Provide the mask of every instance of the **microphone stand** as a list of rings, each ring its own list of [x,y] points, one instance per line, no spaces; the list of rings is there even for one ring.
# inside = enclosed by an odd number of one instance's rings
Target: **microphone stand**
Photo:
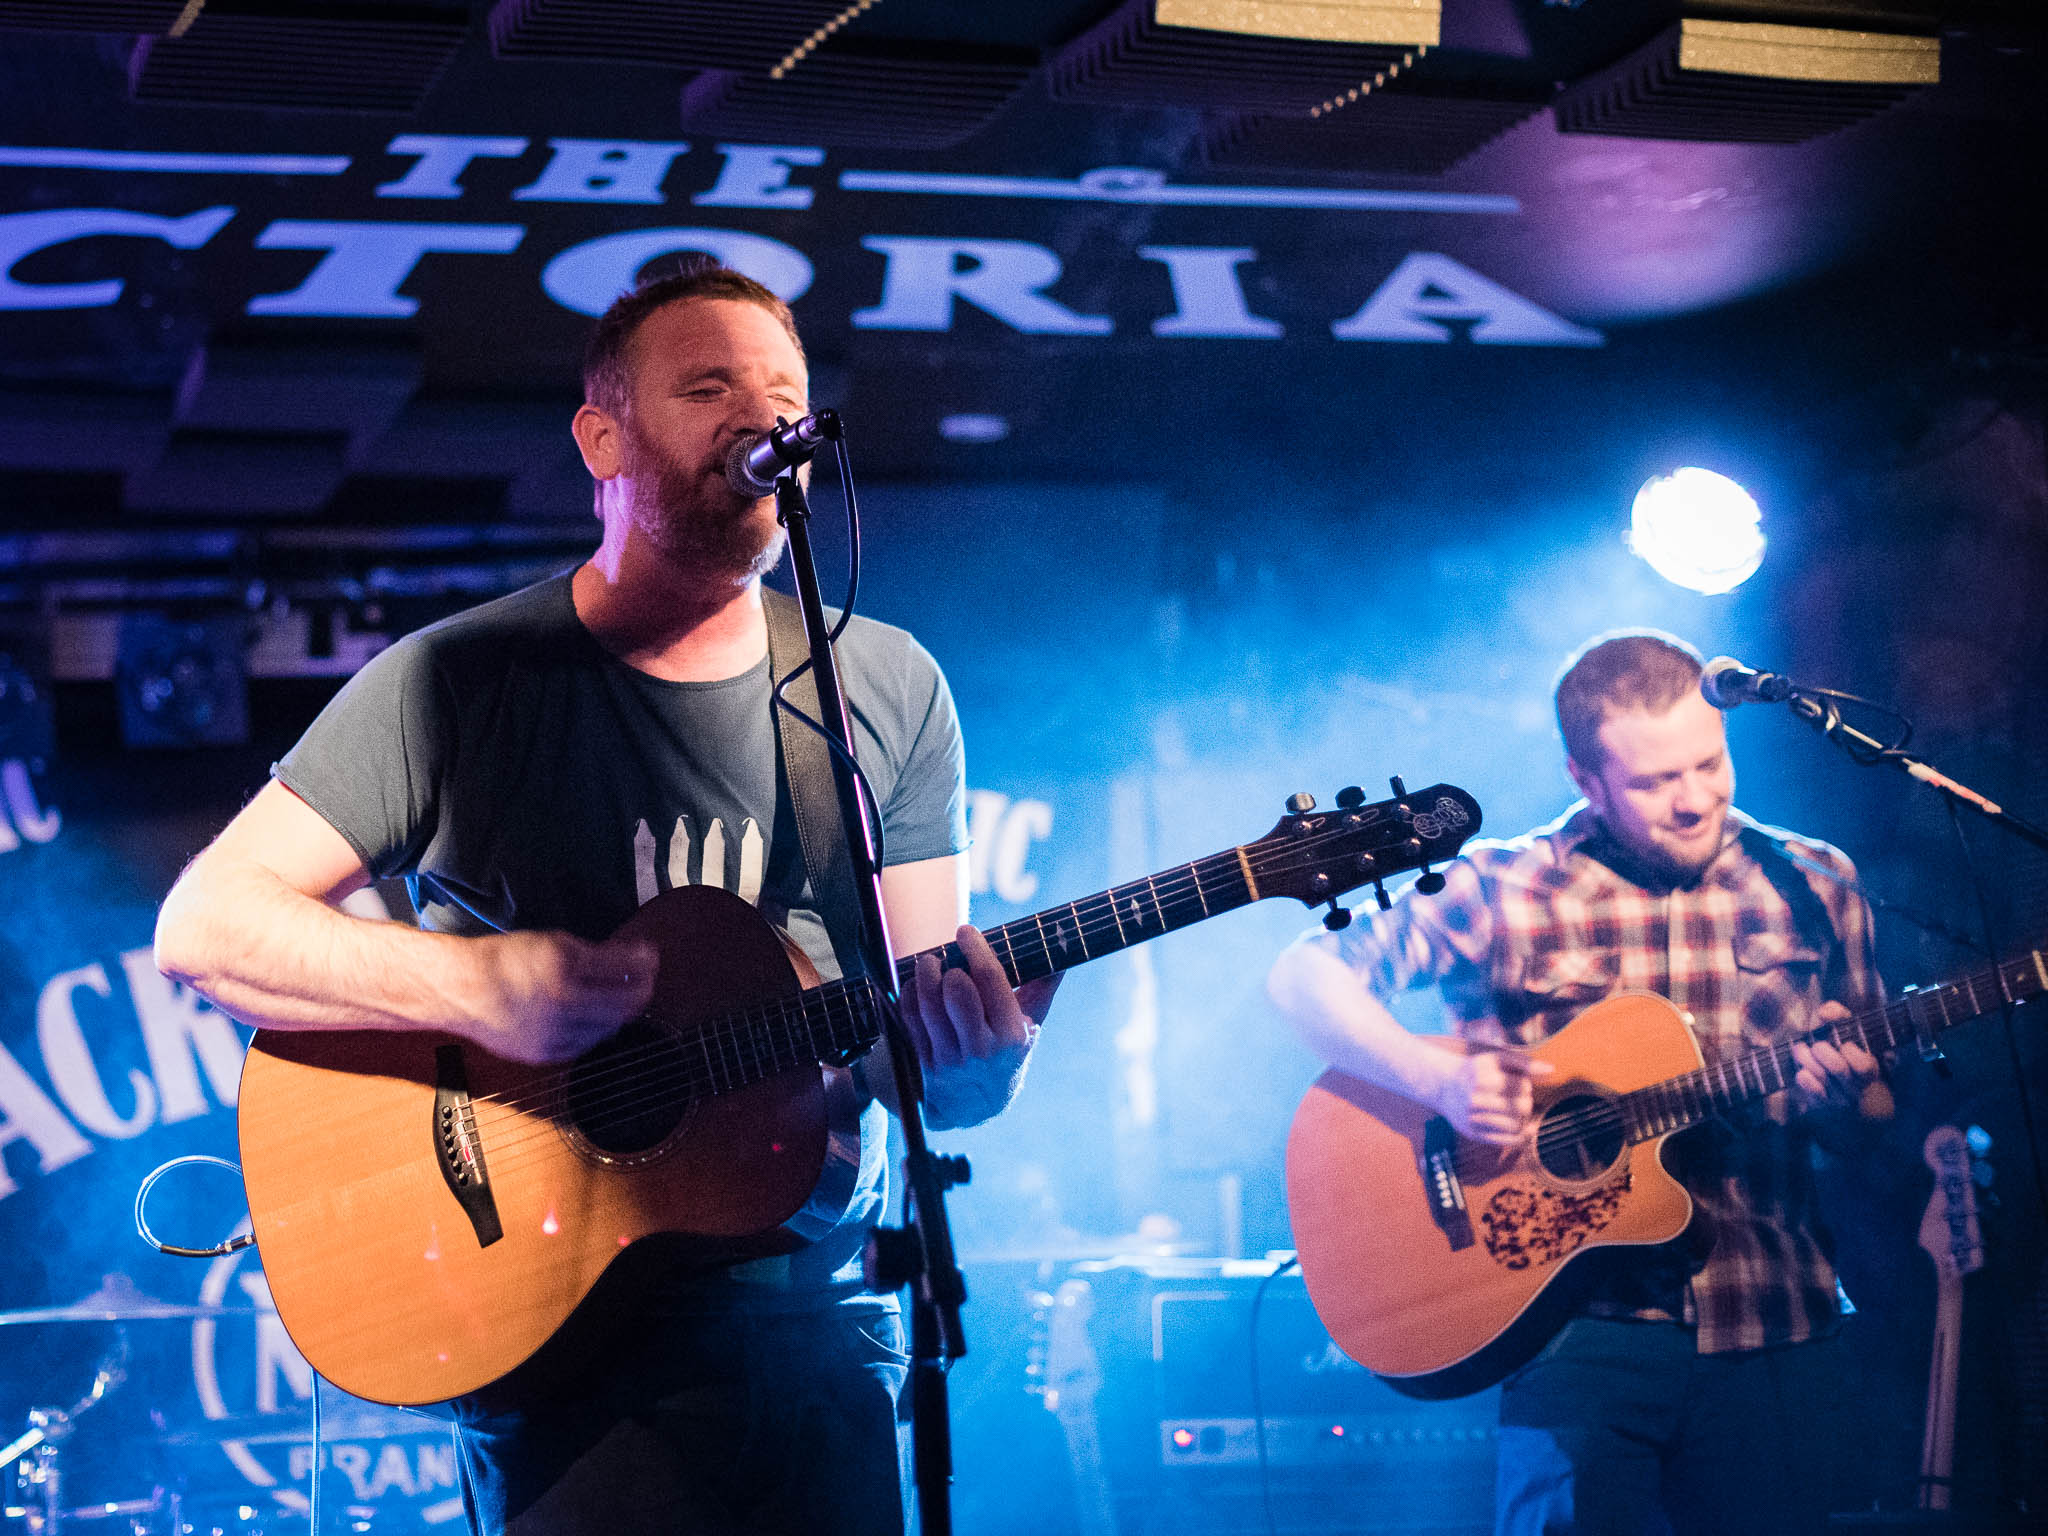
[[[1783,699],[1790,709],[1863,766],[1886,762],[1941,793],[1950,812],[1965,860],[1969,864],[1969,846],[1955,808],[1964,805],[2044,851],[2048,851],[2048,833],[1897,746],[1889,746],[1844,722],[1837,700],[1870,703],[1832,690],[1791,686]],[[2041,1137],[2035,1121],[2028,1081],[2021,1064],[2014,1019],[2015,1003],[2009,992],[2005,969],[1983,884],[1972,869],[1993,972],[1998,984],[2007,1053],[2011,1065],[2032,1168],[2036,1201],[2048,1221],[2048,1177],[2045,1173]],[[1910,723],[1899,717],[1910,735]]]
[[[965,1181],[964,1160],[935,1157],[928,1146],[922,1112],[922,1084],[914,1048],[902,1019],[899,979],[882,905],[879,867],[863,785],[852,770],[853,738],[822,604],[810,535],[810,507],[796,471],[790,470],[775,480],[778,517],[787,530],[792,568],[818,692],[821,722],[840,749],[832,754],[833,775],[861,913],[860,954],[884,1024],[906,1146],[907,1223],[902,1231],[877,1230],[872,1240],[880,1288],[911,1287],[913,1436],[920,1517],[924,1536],[950,1536],[952,1464],[947,1379],[950,1363],[966,1353],[960,1313],[966,1294],[942,1197],[945,1186]],[[837,438],[841,425],[834,416],[828,434]]]
[[[1888,746],[1843,721],[1833,690],[1802,688],[1794,685],[1783,700],[1794,713],[1839,746],[1855,761],[1864,764],[1887,763],[1943,794],[1951,804],[1961,804],[2004,827],[2041,850],[2048,851],[2048,832],[2009,812],[2004,807],[1901,749]]]

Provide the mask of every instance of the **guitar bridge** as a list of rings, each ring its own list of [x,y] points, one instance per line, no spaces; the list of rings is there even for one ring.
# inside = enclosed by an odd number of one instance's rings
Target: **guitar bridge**
[[[460,1047],[449,1043],[436,1049],[436,1087],[433,1134],[438,1164],[444,1181],[470,1220],[480,1247],[488,1247],[503,1236],[502,1224],[491,1193],[483,1149]]]
[[[1453,1252],[1473,1245],[1475,1238],[1462,1184],[1457,1174],[1455,1158],[1457,1139],[1454,1129],[1445,1118],[1435,1117],[1425,1123],[1420,1168],[1431,1216],[1448,1239]]]

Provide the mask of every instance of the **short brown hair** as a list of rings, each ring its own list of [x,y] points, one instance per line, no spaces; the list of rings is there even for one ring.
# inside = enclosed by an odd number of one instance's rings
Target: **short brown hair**
[[[1599,770],[1606,755],[1597,735],[1601,724],[1612,713],[1636,709],[1660,714],[1698,686],[1702,671],[1700,652],[1675,636],[1656,630],[1606,632],[1585,643],[1567,662],[1555,686],[1555,708],[1567,755],[1584,770]]]
[[[586,401],[614,417],[623,417],[630,392],[630,354],[632,341],[641,325],[655,312],[671,304],[701,299],[733,300],[757,304],[779,320],[802,358],[805,352],[790,308],[779,296],[759,282],[701,253],[689,253],[663,274],[645,277],[611,304],[596,324],[584,352],[583,381]]]

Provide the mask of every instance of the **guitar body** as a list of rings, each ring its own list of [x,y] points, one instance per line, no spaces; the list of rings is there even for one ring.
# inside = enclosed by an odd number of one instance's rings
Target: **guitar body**
[[[880,1008],[865,979],[821,983],[798,949],[734,894],[692,885],[654,896],[618,932],[654,941],[661,959],[651,1006],[610,1040],[566,1065],[521,1066],[455,1037],[403,1031],[259,1031],[248,1050],[240,1089],[239,1132],[252,1227],[281,1322],[313,1368],[352,1394],[392,1405],[419,1406],[480,1393],[518,1371],[520,1387],[574,1375],[604,1338],[632,1327],[642,1286],[676,1270],[795,1250],[839,1226],[860,1186],[860,1105],[849,1073],[816,1064],[855,1059],[881,1036]],[[1319,904],[1362,883],[1451,858],[1480,827],[1480,807],[1458,787],[1441,784],[1371,805],[1348,789],[1333,812],[1290,811],[1264,838],[1003,925],[986,936],[1013,987],[1275,895]],[[947,967],[965,963],[951,943],[924,952]],[[921,957],[898,958],[899,983]]]
[[[662,954],[655,998],[645,1017],[568,1070],[507,1062],[466,1041],[424,1033],[260,1031],[251,1043],[241,1081],[238,1115],[243,1170],[256,1240],[279,1316],[300,1352],[323,1375],[352,1394],[385,1404],[420,1405],[474,1392],[526,1362],[563,1326],[625,1249],[660,1233],[679,1238],[662,1249],[704,1265],[792,1249],[832,1228],[856,1188],[859,1154],[857,1108],[845,1073],[800,1067],[666,1113],[630,1088],[689,1062],[697,1028],[717,1015],[816,983],[807,962],[745,902],[715,887],[684,887],[655,897],[621,932],[652,938]],[[483,1176],[463,1185],[461,1147],[473,1125]]]
[[[1532,1139],[1506,1149],[1456,1138],[1443,1120],[1410,1099],[1332,1070],[1313,1085],[1295,1114],[1287,1155],[1288,1202],[1303,1274],[1320,1320],[1347,1354],[1398,1389],[1419,1397],[1455,1397],[1488,1387],[1538,1351],[1562,1319],[1599,1251],[1664,1243],[1682,1235],[1692,1216],[1692,1199],[1661,1163],[1662,1136],[1629,1147],[1617,1136],[1607,1165],[1545,1168]],[[1702,1059],[1680,1010],[1653,994],[1625,993],[1596,1004],[1528,1054],[1558,1069],[1536,1089],[1536,1124],[1580,1114],[1614,1096],[1697,1069]],[[1455,1191],[1425,1169],[1447,1172],[1455,1164]],[[1462,1042],[1431,1040],[1432,1046],[1463,1053]]]

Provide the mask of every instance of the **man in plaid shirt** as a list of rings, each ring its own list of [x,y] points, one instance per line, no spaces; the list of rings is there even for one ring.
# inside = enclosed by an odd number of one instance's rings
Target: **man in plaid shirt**
[[[1282,955],[1269,982],[1274,999],[1332,1065],[1434,1107],[1465,1137],[1510,1146],[1530,1132],[1533,1088],[1552,1070],[1525,1052],[1598,1000],[1627,989],[1657,993],[1686,1011],[1707,1062],[1802,1035],[1880,1001],[1867,909],[1839,850],[1765,829],[1732,808],[1733,778],[1721,715],[1701,698],[1698,653],[1667,635],[1604,636],[1582,649],[1559,680],[1556,702],[1570,776],[1586,798],[1556,822],[1509,842],[1476,844],[1448,868],[1439,894],[1409,890],[1392,910],[1333,934],[1316,929]],[[1502,1534],[1818,1531],[1831,1503],[1821,1437],[1825,1406],[1842,1398],[1838,1289],[1815,1199],[1811,1142],[1837,1143],[1891,1108],[1875,1062],[1861,1047],[1818,1040],[1793,1046],[1799,1069],[1794,1090],[1672,1139],[1665,1161],[1694,1197],[1696,1218],[1685,1239],[1618,1264],[1546,1350],[1503,1383],[1496,1525]],[[1455,1056],[1406,1033],[1380,1000],[1412,986],[1436,984],[1462,1037],[1490,1049]]]

